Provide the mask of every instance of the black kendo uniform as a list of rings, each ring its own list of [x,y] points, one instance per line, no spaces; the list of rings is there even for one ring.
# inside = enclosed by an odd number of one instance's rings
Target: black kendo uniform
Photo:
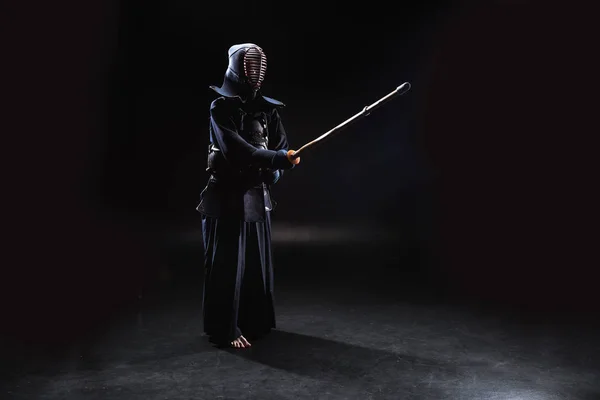
[[[270,186],[278,181],[284,170],[295,167],[287,158],[288,142],[278,110],[285,104],[261,94],[260,89],[266,70],[266,58],[261,48],[254,44],[233,45],[229,50],[229,64],[222,87],[210,87],[221,96],[213,101],[210,108],[210,141],[207,170],[211,175],[201,197],[197,210],[203,214],[202,218],[205,254],[205,280],[203,304],[204,330],[215,344],[228,344],[243,334],[248,339],[264,335],[275,327],[273,292],[273,268],[271,246],[271,213],[275,203],[271,199]]]

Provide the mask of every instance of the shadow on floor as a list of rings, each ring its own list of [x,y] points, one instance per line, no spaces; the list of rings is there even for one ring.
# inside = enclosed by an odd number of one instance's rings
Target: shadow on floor
[[[444,354],[438,354],[436,358],[428,358],[411,355],[398,351],[374,349],[296,333],[274,330],[265,342],[256,342],[250,350],[225,349],[229,353],[250,361],[291,374],[327,382],[337,387],[354,388],[359,392],[371,394],[376,398],[397,398],[442,399],[457,398],[474,399],[495,398],[499,395],[509,397],[517,393],[534,396],[526,398],[541,398],[556,400],[566,398],[555,388],[543,388],[531,375],[521,374],[509,368],[496,368],[491,360],[471,360],[464,362],[444,358]],[[584,400],[598,399],[599,391],[585,387],[580,389],[577,398]],[[568,397],[575,393],[571,392]]]
[[[443,398],[441,390],[426,384],[416,386],[414,380],[416,376],[435,372],[455,376],[459,373],[455,367],[435,360],[348,344],[331,340],[296,333],[281,331],[273,331],[268,337],[255,343],[252,348],[243,350],[227,349],[225,351],[250,361],[258,363],[290,373],[319,380],[327,380],[341,386],[360,385],[362,390],[373,391],[375,385],[381,387],[381,382],[388,382],[385,391],[392,393],[417,391],[421,393],[425,390],[434,399],[437,392]]]

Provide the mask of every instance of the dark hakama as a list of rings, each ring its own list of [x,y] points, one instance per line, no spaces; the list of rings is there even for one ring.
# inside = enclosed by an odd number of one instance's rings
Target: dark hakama
[[[203,216],[202,220],[205,251],[205,278],[203,304],[204,330],[214,343],[227,344],[243,334],[248,339],[262,336],[275,327],[275,320],[273,296],[273,265],[271,255],[271,226],[270,213],[266,212],[265,222],[247,222],[236,219],[218,218]]]

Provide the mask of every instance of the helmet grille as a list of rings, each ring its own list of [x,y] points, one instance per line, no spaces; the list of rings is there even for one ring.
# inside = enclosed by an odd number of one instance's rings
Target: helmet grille
[[[267,63],[266,56],[260,47],[251,47],[246,52],[244,56],[244,73],[250,84],[254,89],[260,88],[264,79],[266,72]]]

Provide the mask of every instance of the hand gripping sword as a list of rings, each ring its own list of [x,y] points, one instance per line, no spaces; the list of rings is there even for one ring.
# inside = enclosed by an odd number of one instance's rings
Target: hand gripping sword
[[[406,93],[411,87],[410,82],[405,82],[390,93],[372,104],[366,107],[360,112],[313,140],[307,143],[295,151],[290,149],[287,154],[289,160],[294,164],[298,164],[300,160],[299,157],[301,152],[321,141],[335,132],[339,131],[362,116],[367,116],[375,109],[394,97]]]

